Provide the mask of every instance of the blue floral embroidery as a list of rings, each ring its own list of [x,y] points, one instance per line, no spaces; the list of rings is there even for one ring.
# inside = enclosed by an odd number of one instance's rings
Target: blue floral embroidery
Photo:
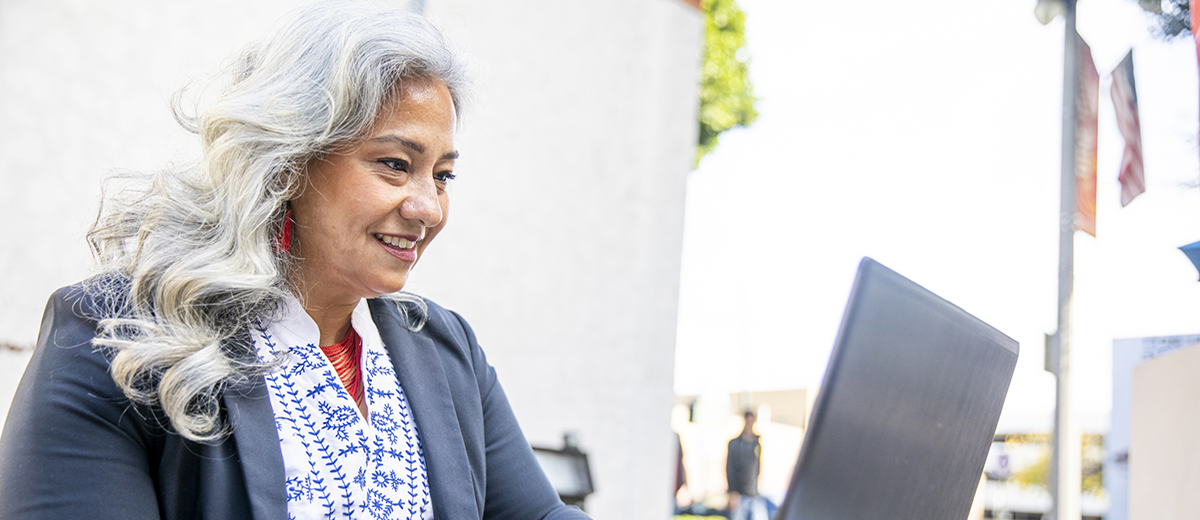
[[[336,438],[343,441],[348,441],[349,437],[348,428],[357,424],[360,419],[359,411],[347,405],[338,406],[334,408],[327,402],[321,401],[318,406],[325,418],[322,426],[322,430],[335,432]]]
[[[283,447],[290,518],[307,520],[317,518],[359,518],[415,520],[433,518],[423,451],[410,408],[389,357],[380,345],[364,344],[363,359],[368,420],[364,421],[325,357],[315,345],[285,332],[304,328],[278,329],[260,326],[256,336],[260,358],[264,360],[278,360],[280,364],[266,378],[274,412],[276,428]],[[280,343],[294,345],[289,348],[280,348]]]
[[[311,501],[313,497],[311,482],[311,477],[292,477],[286,479],[287,496],[289,501],[296,500],[302,500]]]
[[[289,501],[301,499],[311,502],[315,491],[328,511],[333,509],[333,503],[313,459],[309,442],[304,439],[302,428],[297,419],[305,420],[311,430],[311,422],[307,413],[308,409],[299,397],[299,393],[295,379],[297,372],[293,370],[284,370],[265,377],[269,389],[275,399],[281,405],[275,407],[277,426],[286,423],[290,425],[293,433],[300,434],[301,443],[308,457],[309,475],[303,478],[295,477],[289,483],[303,481],[303,493],[289,494]],[[264,354],[272,356],[281,355],[271,335],[260,327],[259,334],[268,351]],[[284,433],[280,428],[282,442]]]
[[[360,489],[365,489],[367,484],[366,479],[366,471],[365,467],[360,467],[357,475],[354,479],[354,482],[359,485]]]
[[[400,427],[393,418],[393,411],[389,402],[382,406],[383,410],[379,411],[373,411],[370,413],[372,426],[378,431],[387,435],[389,444],[397,444],[397,431]]]
[[[372,489],[368,491],[368,498],[363,508],[376,520],[390,520],[393,509],[397,504],[390,500],[382,493],[376,489]]]
[[[394,491],[398,490],[402,482],[394,470],[386,472],[378,470],[372,475],[372,483],[373,483],[380,487],[386,487],[390,488]]]

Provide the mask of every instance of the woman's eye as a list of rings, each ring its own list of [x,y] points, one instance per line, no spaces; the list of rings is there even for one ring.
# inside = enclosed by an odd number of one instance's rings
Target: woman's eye
[[[407,172],[409,169],[409,163],[406,161],[398,159],[380,159],[379,163],[392,170],[402,172]]]

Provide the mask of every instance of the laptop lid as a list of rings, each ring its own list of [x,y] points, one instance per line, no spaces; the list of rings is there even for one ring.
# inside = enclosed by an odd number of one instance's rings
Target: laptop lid
[[[879,519],[962,520],[968,515],[1017,360],[1018,343],[945,300],[869,258],[862,259],[785,500],[775,520],[842,520]]]

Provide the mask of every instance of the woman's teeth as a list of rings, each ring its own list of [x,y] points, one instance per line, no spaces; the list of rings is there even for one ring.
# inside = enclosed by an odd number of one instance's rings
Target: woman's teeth
[[[399,249],[409,249],[414,246],[414,242],[408,240],[400,237],[378,234],[374,234],[375,238],[386,244]]]

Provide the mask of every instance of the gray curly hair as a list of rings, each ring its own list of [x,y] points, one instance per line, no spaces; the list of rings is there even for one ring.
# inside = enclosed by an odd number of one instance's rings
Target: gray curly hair
[[[87,236],[101,271],[111,275],[96,277],[88,289],[113,304],[101,310],[95,346],[112,351],[111,376],[133,402],[161,407],[175,432],[197,442],[217,441],[229,432],[222,422],[220,400],[225,387],[261,374],[263,369],[246,334],[251,325],[271,318],[291,289],[287,280],[294,258],[272,248],[288,201],[302,190],[307,162],[363,138],[379,114],[406,81],[432,78],[445,84],[460,115],[467,82],[465,62],[438,30],[418,14],[345,1],[317,3],[290,14],[270,37],[246,49],[227,69],[218,95],[196,106],[194,118],[183,113],[180,94],[174,100],[176,119],[200,138],[203,154],[198,164],[135,178],[132,188],[106,192],[99,214]],[[398,293],[388,296],[400,303],[411,328],[419,329],[425,317],[425,302],[414,294]]]

